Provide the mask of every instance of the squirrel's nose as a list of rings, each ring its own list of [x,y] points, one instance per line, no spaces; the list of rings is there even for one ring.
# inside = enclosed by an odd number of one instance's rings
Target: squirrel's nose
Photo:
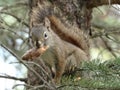
[[[42,42],[40,41],[36,41],[36,47],[39,48],[41,47]]]

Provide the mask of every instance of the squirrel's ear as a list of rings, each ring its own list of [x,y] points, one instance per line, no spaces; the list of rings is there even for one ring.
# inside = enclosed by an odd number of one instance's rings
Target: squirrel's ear
[[[48,29],[50,26],[50,22],[48,18],[46,17],[45,16],[44,24]]]

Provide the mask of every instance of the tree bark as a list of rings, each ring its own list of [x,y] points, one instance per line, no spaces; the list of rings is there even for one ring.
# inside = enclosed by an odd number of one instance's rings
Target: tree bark
[[[103,5],[109,5],[116,4],[120,4],[120,0],[87,0],[87,4],[88,2],[87,6],[88,8],[92,8]]]

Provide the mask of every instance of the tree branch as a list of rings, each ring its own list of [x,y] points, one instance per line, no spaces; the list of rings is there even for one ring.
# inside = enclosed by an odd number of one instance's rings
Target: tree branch
[[[28,90],[34,90],[39,89],[46,86],[43,84],[44,85],[34,86],[26,84],[17,84],[13,86],[12,89],[14,89],[18,86],[23,86],[31,88],[31,89]]]
[[[25,26],[29,27],[29,25],[20,18],[19,18],[13,14],[8,12],[0,11],[0,13],[6,14],[11,16],[15,18],[18,22],[22,22]]]
[[[17,84],[13,86],[12,89],[16,88],[18,86],[24,86],[28,87],[33,88],[34,86],[26,84]]]
[[[94,32],[92,32],[92,36],[90,37],[95,38],[108,35],[113,34],[118,35],[116,34],[120,34],[120,28],[112,28],[114,29],[109,28],[107,29],[103,27],[103,30],[101,26],[101,28],[99,27],[94,27],[94,26],[90,29]],[[98,29],[100,30],[95,30]],[[98,32],[95,32],[96,31]]]
[[[28,64],[32,64],[36,66],[41,69],[50,80],[52,80],[52,78],[49,74],[49,73],[45,71],[43,67],[38,64],[34,62],[27,62]],[[51,83],[54,85],[52,81]]]
[[[20,2],[16,3],[12,5],[7,5],[2,8],[1,11],[6,10],[17,7],[26,6],[29,4],[24,2],[23,2]]]
[[[92,8],[103,5],[107,5],[110,4],[108,5],[116,4],[120,4],[120,0],[89,0],[87,1],[88,5],[87,6],[89,9]]]
[[[108,41],[104,41],[106,40],[102,37],[100,37],[104,43],[106,47],[107,51],[108,50],[116,59],[117,57],[113,50],[107,42]]]
[[[8,75],[0,75],[0,78],[4,78],[9,79],[18,80],[23,82],[27,82],[27,78],[19,78]]]

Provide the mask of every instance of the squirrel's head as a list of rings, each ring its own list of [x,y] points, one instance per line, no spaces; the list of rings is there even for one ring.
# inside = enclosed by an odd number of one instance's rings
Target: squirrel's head
[[[36,26],[31,29],[32,39],[34,47],[35,46],[38,48],[44,47],[48,46],[49,47],[51,42],[51,38],[50,27],[50,23],[49,19],[45,18],[45,19],[44,23]]]

